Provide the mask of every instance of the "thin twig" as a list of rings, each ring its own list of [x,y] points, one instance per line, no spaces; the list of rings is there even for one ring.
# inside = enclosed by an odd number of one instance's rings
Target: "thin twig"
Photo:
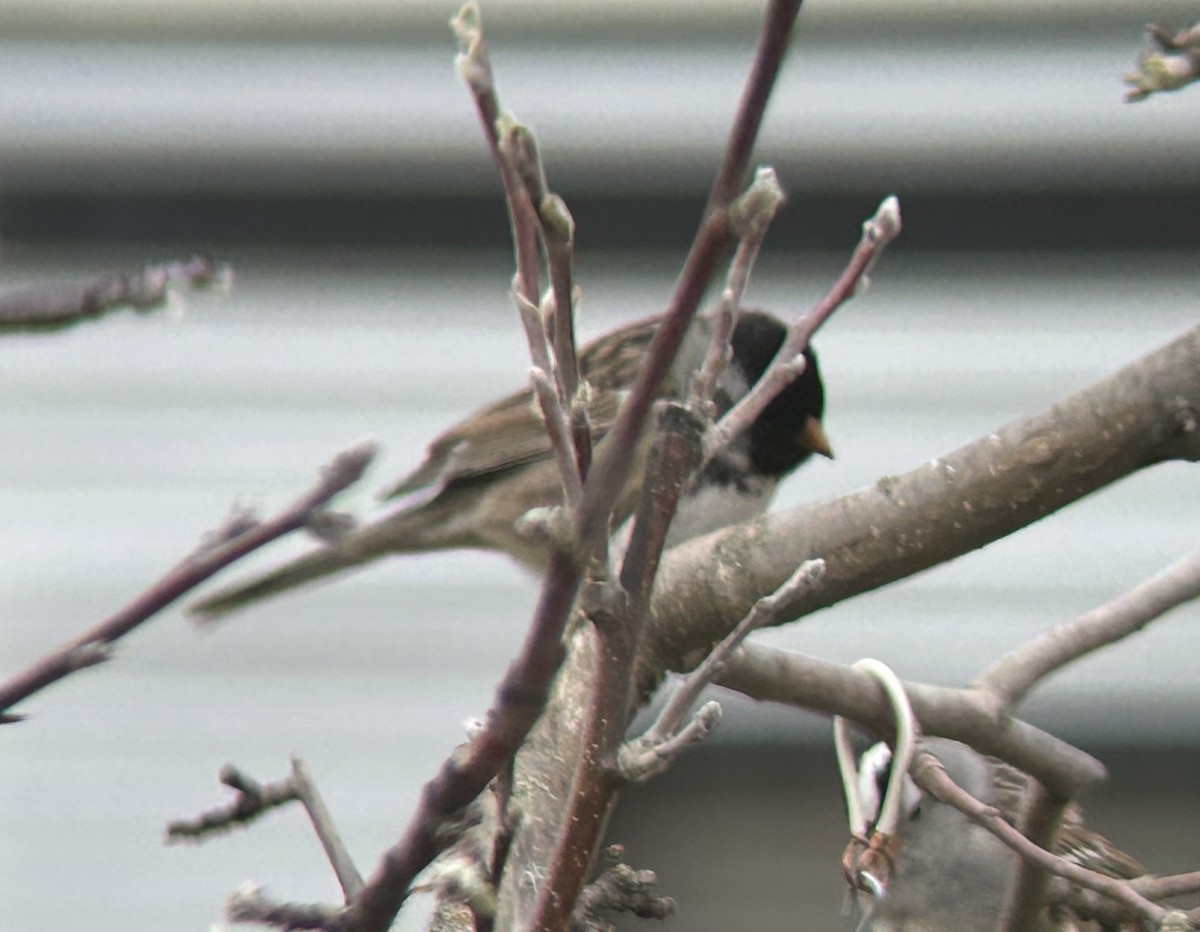
[[[709,461],[734,438],[749,428],[775,397],[803,372],[805,362],[802,354],[817,330],[839,307],[864,290],[870,270],[886,246],[901,232],[901,222],[898,198],[891,196],[882,201],[875,214],[863,224],[862,236],[848,263],[824,299],[806,315],[793,322],[781,347],[767,370],[751,390],[732,407],[709,432],[705,439],[705,462]]]
[[[574,234],[574,222],[561,199],[549,192],[535,137],[528,128],[505,116],[498,127],[500,156],[513,168],[536,212],[540,233],[547,252],[552,291],[545,301],[544,313],[514,287],[514,295],[530,349],[534,369],[535,391],[563,482],[565,502],[572,509],[578,505],[591,458],[591,436],[585,408],[579,394],[579,374],[574,335],[574,300],[571,276]]]
[[[345,900],[348,904],[361,891],[364,883],[339,833],[305,762],[297,757],[293,757],[291,778],[297,797],[303,804],[315,832],[343,890]]]
[[[263,893],[262,888],[249,884],[233,892],[226,901],[226,918],[233,923],[252,922],[287,930],[322,930],[326,932],[341,932],[349,928],[346,911],[342,908],[319,904],[284,903],[272,900]]]
[[[575,449],[570,418],[566,409],[555,362],[550,356],[540,312],[515,289],[512,294],[527,335],[532,361],[531,378],[535,394],[563,485],[565,503],[572,509],[577,508],[582,496],[582,483],[578,456]]]
[[[363,882],[339,834],[305,763],[295,756],[292,760],[292,772],[288,777],[270,784],[261,784],[232,765],[222,768],[219,780],[238,794],[231,803],[206,812],[192,820],[180,820],[169,823],[166,830],[166,842],[197,841],[212,835],[225,833],[236,827],[244,827],[268,811],[292,801],[299,801],[305,809],[348,902],[362,889]]]
[[[270,810],[300,799],[296,782],[292,776],[267,784],[260,783],[232,765],[227,765],[220,770],[219,781],[234,790],[236,795],[232,802],[205,812],[193,819],[172,821],[166,826],[166,843],[202,840],[209,836],[226,833],[235,828],[246,826]]]
[[[537,305],[540,292],[536,210],[511,163],[501,152],[498,123],[501,113],[488,51],[483,38],[481,14],[477,4],[473,0],[465,4],[451,21],[451,26],[460,46],[455,62],[456,68],[471,92],[485,136],[503,184],[513,238],[519,292],[529,303]]]
[[[731,357],[731,341],[742,299],[770,224],[785,198],[773,168],[765,167],[758,170],[754,181],[747,190],[731,207],[731,213],[739,218],[740,240],[728,272],[717,311],[714,315],[713,333],[708,352],[700,371],[692,381],[691,406],[700,411],[711,401],[717,379]]]
[[[586,408],[586,387],[581,383],[575,333],[575,315],[578,298],[573,276],[575,222],[563,199],[548,188],[545,171],[533,132],[523,127],[524,132],[513,136],[513,156],[517,163],[517,171],[529,192],[536,209],[551,287],[546,313],[542,315],[548,341],[554,350],[556,383],[569,414],[570,432],[579,478],[586,478],[592,458],[592,436]]]
[[[1143,895],[1155,899],[1190,895],[1200,893],[1200,870],[1176,875],[1160,876],[1147,875],[1131,880],[1130,884]]]
[[[568,401],[574,397],[579,385],[579,378],[574,329],[573,259],[575,223],[564,201],[550,189],[535,135],[528,127],[514,123],[503,128],[500,143],[502,153],[511,160],[534,205],[546,254],[552,294],[550,338],[559,368],[563,395]]]
[[[45,286],[15,291],[0,297],[0,334],[12,332],[39,332],[59,330],[122,308],[144,312],[167,306],[172,295],[185,286],[200,289],[211,287],[228,289],[232,281],[232,267],[197,254],[188,260],[149,264],[134,273],[103,276],[84,286]]]
[[[723,160],[711,191],[706,211],[723,210],[733,199],[742,185],[758,135],[766,108],[791,40],[795,23],[803,0],[772,0],[767,6],[756,52],[724,150]]]
[[[535,392],[563,478],[566,505],[577,506],[582,482],[592,458],[592,437],[588,428],[586,409],[576,402],[578,382],[570,266],[575,237],[575,224],[561,199],[547,192],[546,179],[533,132],[506,113],[501,115],[478,6],[466,4],[451,23],[461,45],[456,65],[474,95],[481,117],[490,116],[487,138],[498,166],[508,204],[517,268],[512,289],[535,371],[546,374],[546,385],[535,385]],[[566,308],[564,312],[553,311],[554,331],[547,336],[544,314],[538,309],[539,267],[537,235],[540,231],[550,262],[553,306]]]
[[[273,517],[260,522],[249,522],[243,514],[235,514],[228,523],[148,589],[114,614],[65,644],[0,685],[0,712],[71,673],[107,658],[109,647],[163,609],[218,572],[249,553],[291,532],[302,529],[338,494],[359,480],[377,451],[374,443],[364,443],[340,453],[328,466],[322,469],[319,481],[312,489]]]
[[[727,143],[723,163],[711,190],[706,213],[692,245],[663,318],[650,345],[639,377],[609,434],[604,451],[597,456],[589,476],[588,491],[577,522],[583,537],[590,537],[594,527],[607,522],[609,512],[627,474],[633,450],[658,389],[675,356],[716,267],[717,258],[731,243],[734,234],[727,211],[744,175],[769,96],[788,47],[802,0],[772,0],[768,6],[754,61]]]
[[[1008,708],[1015,707],[1048,675],[1089,654],[1135,633],[1176,607],[1200,596],[1200,550],[1196,550],[1180,559],[1149,579],[1114,599],[1042,634],[988,667],[974,682],[977,687],[991,693]]]
[[[974,822],[985,828],[1024,859],[1032,860],[1042,869],[1115,900],[1150,922],[1160,924],[1168,911],[1140,894],[1127,882],[1092,871],[1057,856],[1030,841],[1004,819],[995,807],[983,803],[961,788],[951,779],[935,756],[926,751],[920,751],[914,760],[910,773],[919,786],[940,801],[957,809]]]
[[[819,558],[802,563],[785,582],[772,593],[759,599],[733,630],[715,646],[692,672],[687,674],[647,733],[647,737],[660,739],[677,731],[703,689],[707,687],[723,669],[734,652],[752,631],[775,623],[780,614],[797,595],[819,584],[825,572],[825,562]]]

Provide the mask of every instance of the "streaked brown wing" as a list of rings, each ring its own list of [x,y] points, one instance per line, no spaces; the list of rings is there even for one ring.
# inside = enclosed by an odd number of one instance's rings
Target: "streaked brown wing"
[[[1126,879],[1137,877],[1145,873],[1145,868],[1133,858],[1084,825],[1082,813],[1077,804],[1071,804],[1066,810],[1054,843],[1054,853],[1080,865],[1111,877]],[[1022,771],[993,758],[988,758],[996,769],[993,785],[995,792],[994,804],[1008,822],[1016,827],[1021,804],[1028,789],[1029,778]]]
[[[420,467],[384,493],[383,498],[399,497],[422,489],[478,478],[549,458],[551,451],[541,416],[529,387],[477,411],[447,430],[432,442]],[[626,390],[633,381],[660,318],[651,318],[626,325],[595,340],[580,350],[580,370],[591,386],[588,410],[597,440],[606,433],[614,421]]]

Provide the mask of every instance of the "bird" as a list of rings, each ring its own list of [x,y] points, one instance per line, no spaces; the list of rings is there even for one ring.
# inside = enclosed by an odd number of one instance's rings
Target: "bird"
[[[892,875],[882,896],[851,887],[847,912],[851,928],[858,932],[942,932],[996,929],[1006,903],[1006,894],[1016,875],[1018,856],[985,828],[971,821],[956,808],[927,797],[905,773],[901,787],[901,817]],[[925,738],[922,745],[937,757],[952,780],[977,799],[996,808],[1005,820],[1014,825],[1030,779],[1025,773],[997,759],[983,755],[964,744],[944,738]],[[1051,844],[1053,852],[1066,860],[1114,878],[1132,879],[1146,873],[1140,864],[1101,835],[1087,828],[1078,805],[1069,805]],[[872,746],[861,759],[859,792],[869,820],[874,822],[890,775],[891,753],[886,743]],[[1048,909],[1038,932],[1134,932],[1143,928],[1135,920],[1107,920],[1080,915],[1066,904],[1056,903]]]
[[[524,514],[562,502],[560,475],[531,387],[526,387],[474,412],[433,439],[421,464],[405,478],[385,489],[380,498],[393,509],[324,546],[264,574],[213,593],[188,607],[193,616],[211,619],[273,595],[388,555],[462,548],[502,551],[538,574],[547,567],[550,541],[519,527]],[[803,371],[770,403],[745,432],[715,454],[686,490],[667,542],[667,546],[764,513],[781,479],[814,454],[832,458],[833,453],[822,423],[826,397],[815,351],[805,348]],[[579,371],[586,384],[586,410],[599,447],[636,379],[648,347],[662,319],[658,316],[629,323],[594,340],[579,351]],[[787,327],[769,312],[748,308],[739,313],[731,337],[731,359],[714,386],[713,400],[718,416],[731,408],[760,378],[784,342]],[[708,351],[714,324],[711,314],[693,319],[659,394],[682,400]],[[637,501],[649,440],[643,439],[635,453],[635,465],[614,506],[613,527],[618,527],[631,515]]]

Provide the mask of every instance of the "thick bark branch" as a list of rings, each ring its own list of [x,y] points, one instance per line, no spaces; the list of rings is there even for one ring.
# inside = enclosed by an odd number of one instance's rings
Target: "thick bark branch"
[[[982,695],[968,690],[905,682],[905,690],[924,734],[953,738],[1030,773],[1059,795],[1074,796],[1105,779],[1105,768],[1096,759],[1048,733],[1016,718],[1003,721],[1003,727]],[[862,723],[881,735],[888,735],[892,727],[892,708],[877,680],[865,671],[825,660],[748,642],[730,661],[716,682],[761,701],[772,701],[803,708],[818,709]]]
[[[783,615],[788,621],[943,563],[1007,535],[1140,468],[1169,459],[1200,459],[1200,327],[1036,416],[1018,420],[951,453],[839,499],[774,514],[688,542],[663,556],[638,678],[644,695],[669,671],[687,667],[742,618],[757,599],[778,587],[803,560],[825,558],[827,570],[823,587],[800,595]]]

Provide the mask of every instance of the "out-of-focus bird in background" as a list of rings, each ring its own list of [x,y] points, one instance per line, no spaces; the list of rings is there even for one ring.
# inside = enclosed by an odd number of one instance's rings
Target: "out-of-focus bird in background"
[[[550,549],[545,537],[521,531],[517,522],[533,509],[562,503],[560,475],[530,387],[479,410],[432,441],[423,462],[414,472],[384,492],[383,500],[399,502],[393,510],[333,542],[259,576],[216,592],[191,606],[192,613],[211,617],[390,554],[464,548],[503,550],[537,572],[544,569]],[[804,371],[769,404],[748,430],[717,453],[691,482],[680,503],[667,546],[758,515],[766,510],[781,479],[814,454],[833,456],[823,428],[824,390],[815,353],[806,349]],[[601,445],[637,375],[661,317],[634,322],[605,334],[579,351],[580,373],[587,383],[587,410],[596,440]],[[714,399],[718,416],[731,408],[760,378],[784,341],[787,329],[775,316],[747,309],[740,314],[732,337],[732,358],[716,384]],[[711,344],[712,319],[702,315],[693,322],[661,390],[662,397],[682,398]],[[614,528],[629,517],[636,503],[650,441],[643,439],[636,454],[637,461],[614,507]]]

